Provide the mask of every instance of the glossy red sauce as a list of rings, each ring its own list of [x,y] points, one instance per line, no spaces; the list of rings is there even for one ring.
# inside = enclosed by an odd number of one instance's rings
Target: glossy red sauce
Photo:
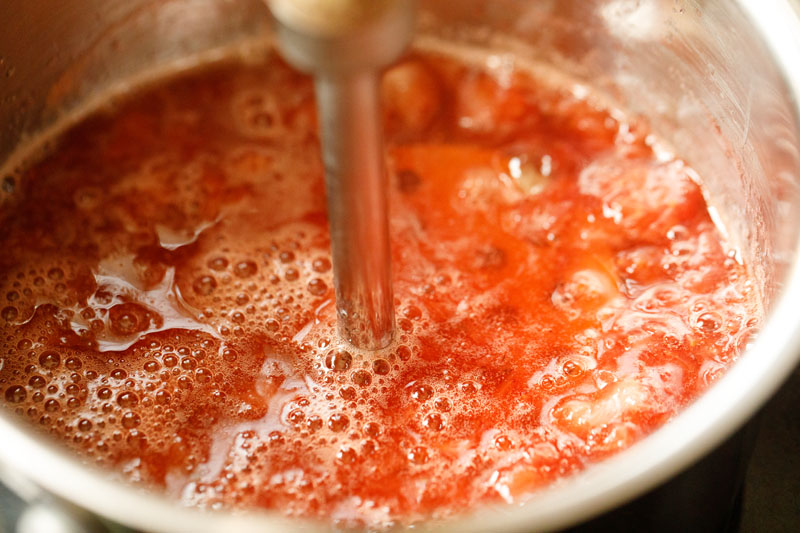
[[[337,341],[323,181],[311,84],[271,55],[259,64],[224,64],[179,76],[125,98],[66,132],[48,155],[10,182],[18,190],[4,200],[0,240],[0,396],[9,408],[83,455],[135,482],[159,486],[187,504],[216,508],[261,506],[291,514],[378,527],[461,511],[479,503],[520,500],[526,494],[624,448],[666,422],[709,385],[738,355],[760,318],[749,276],[712,222],[692,170],[681,159],[655,155],[647,128],[564,88],[553,87],[521,71],[466,64],[440,56],[415,56],[389,72],[384,81],[391,188],[391,215],[398,337],[389,350],[362,354]]]

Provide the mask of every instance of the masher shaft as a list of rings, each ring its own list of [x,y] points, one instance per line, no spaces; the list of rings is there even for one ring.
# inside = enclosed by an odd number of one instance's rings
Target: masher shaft
[[[380,111],[378,76],[377,71],[356,71],[337,76],[317,76],[315,83],[321,130],[323,159],[325,170],[339,328],[344,339],[358,347],[372,350],[382,348],[391,342],[394,326],[394,309],[391,270],[391,257],[388,222],[387,183]]]
[[[325,169],[339,329],[341,336],[356,347],[373,350],[383,348],[391,342],[394,328],[394,306],[391,279],[391,259],[388,222],[387,181],[380,109],[379,78],[381,71],[399,56],[409,43],[413,32],[416,0],[267,0],[276,19],[277,42],[285,58],[296,67],[314,76],[320,121],[323,158]]]

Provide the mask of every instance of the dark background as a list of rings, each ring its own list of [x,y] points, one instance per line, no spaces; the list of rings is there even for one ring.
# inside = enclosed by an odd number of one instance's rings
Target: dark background
[[[747,475],[744,497],[744,509],[740,531],[744,533],[771,532],[800,532],[800,369],[798,369],[763,411],[758,437]]]

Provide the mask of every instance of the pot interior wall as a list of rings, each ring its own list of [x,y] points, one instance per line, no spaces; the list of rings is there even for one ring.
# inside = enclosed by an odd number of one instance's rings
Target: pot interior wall
[[[61,2],[5,2],[0,5],[0,18],[3,30],[0,34],[0,167],[32,135],[45,130],[73,111],[92,105],[95,99],[111,91],[118,91],[130,80],[135,80],[177,64],[190,62],[199,55],[268,34],[271,20],[263,2],[256,0],[68,0]]]

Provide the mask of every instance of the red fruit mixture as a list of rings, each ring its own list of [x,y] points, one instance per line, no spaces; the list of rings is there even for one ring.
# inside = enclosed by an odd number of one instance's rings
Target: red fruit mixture
[[[0,395],[8,408],[76,450],[84,459],[115,470],[133,482],[159,486],[187,504],[205,507],[265,507],[296,515],[378,527],[457,512],[482,502],[511,501],[627,447],[667,421],[699,394],[736,358],[761,317],[749,275],[714,225],[692,170],[678,158],[655,155],[646,126],[525,72],[470,64],[433,53],[411,57],[387,73],[383,83],[391,185],[391,220],[398,331],[394,345],[377,353],[360,353],[336,339],[333,286],[314,100],[310,82],[267,53],[261,64],[231,62],[180,75],[117,102],[67,131],[45,157],[5,183],[0,240]]]

